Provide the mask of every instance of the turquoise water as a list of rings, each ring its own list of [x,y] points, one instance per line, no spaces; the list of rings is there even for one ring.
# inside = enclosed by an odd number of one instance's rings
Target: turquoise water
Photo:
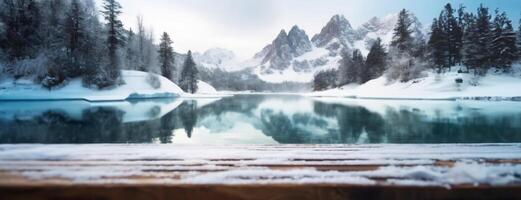
[[[385,143],[502,143],[521,142],[521,103],[515,102],[447,101],[401,101],[379,100],[329,99],[316,99],[293,95],[239,95],[220,99],[180,99],[147,101],[90,103],[82,101],[20,102],[0,102],[0,144],[34,143],[50,144],[125,143],[163,143],[186,144],[352,144]]]

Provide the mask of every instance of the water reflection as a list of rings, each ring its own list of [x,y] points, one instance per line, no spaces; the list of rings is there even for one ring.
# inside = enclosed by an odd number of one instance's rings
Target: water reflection
[[[91,103],[83,102],[0,102],[0,143],[185,143],[208,144],[274,144],[278,143],[307,144],[418,143],[492,143],[521,142],[521,103],[513,102],[494,102],[416,101],[394,101],[321,99],[317,100],[298,96],[254,95],[241,95],[220,99],[206,99],[192,100],[184,99],[152,101]]]

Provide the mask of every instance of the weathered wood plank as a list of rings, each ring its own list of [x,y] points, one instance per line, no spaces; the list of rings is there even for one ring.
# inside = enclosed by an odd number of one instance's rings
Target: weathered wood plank
[[[169,199],[176,197],[183,199],[455,199],[514,199],[521,196],[521,144],[466,144],[462,145],[280,145],[184,146],[162,145],[0,145],[0,196],[4,199],[76,199]],[[466,174],[466,169],[471,169],[471,173],[484,173],[483,177],[496,177],[505,181],[497,181],[491,186],[487,180],[473,174]]]

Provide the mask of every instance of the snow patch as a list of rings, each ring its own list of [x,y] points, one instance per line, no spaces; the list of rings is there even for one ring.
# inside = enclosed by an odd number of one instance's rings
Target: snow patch
[[[122,78],[125,84],[112,89],[100,90],[92,89],[84,87],[80,78],[70,80],[68,84],[61,88],[52,90],[48,90],[37,84],[21,80],[16,81],[11,79],[5,80],[0,83],[0,100],[76,100],[99,101],[118,101],[131,99],[158,98],[170,98],[179,96],[184,93],[178,86],[163,76],[152,74],[159,79],[159,87],[155,87],[149,84],[146,78],[150,75],[146,72],[122,70]]]
[[[400,82],[391,82],[384,76],[370,81],[364,84],[360,85],[353,84],[334,89],[306,94],[307,96],[322,97],[344,97],[384,99],[403,99],[426,100],[445,100],[468,99],[500,100],[507,99],[515,99],[521,97],[521,90],[518,89],[521,82],[521,77],[515,74],[496,73],[492,72],[483,77],[476,77],[472,74],[460,74],[456,72],[450,72],[442,74],[438,74],[428,71],[424,77],[412,80],[404,83]],[[457,83],[455,79],[462,79],[464,83]]]

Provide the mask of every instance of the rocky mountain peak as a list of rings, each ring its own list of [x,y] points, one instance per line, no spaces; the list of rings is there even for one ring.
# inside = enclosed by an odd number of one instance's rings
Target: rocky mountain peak
[[[285,30],[283,29],[282,29],[276,38],[273,42],[272,44],[275,46],[278,46],[275,48],[285,45],[289,45],[288,36]]]
[[[287,68],[290,64],[292,59],[301,55],[307,52],[311,51],[312,47],[311,42],[309,38],[305,32],[297,26],[293,26],[288,35],[283,28],[279,33],[273,42],[267,46],[260,52],[256,54],[256,58],[262,58],[262,64],[269,64],[268,70],[282,70]]]
[[[316,35],[312,38],[312,42],[318,47],[324,47],[330,44],[332,40],[337,39],[340,44],[344,46],[350,46],[355,36],[355,34],[351,25],[347,19],[342,15],[334,15],[326,25],[321,31],[320,33]]]
[[[303,55],[303,54],[312,50],[312,45],[307,34],[306,34],[304,30],[300,29],[297,25],[293,26],[288,35],[288,41],[290,46],[292,50],[293,56],[297,57],[298,56]]]

